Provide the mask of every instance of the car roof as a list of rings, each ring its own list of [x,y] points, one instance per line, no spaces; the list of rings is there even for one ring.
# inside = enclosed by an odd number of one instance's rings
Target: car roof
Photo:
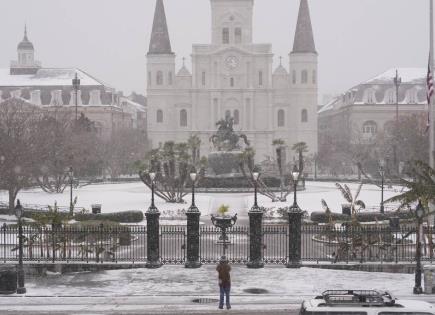
[[[429,312],[433,313],[435,311],[435,307],[429,303],[423,301],[415,300],[402,300],[396,299],[395,304],[388,306],[371,306],[369,307],[356,304],[357,305],[327,305],[323,299],[316,298],[316,299],[305,300],[304,305],[308,311],[316,311],[329,310],[334,309],[342,311],[345,309],[351,311],[366,311],[369,309],[374,309],[388,311],[406,311],[425,312]]]

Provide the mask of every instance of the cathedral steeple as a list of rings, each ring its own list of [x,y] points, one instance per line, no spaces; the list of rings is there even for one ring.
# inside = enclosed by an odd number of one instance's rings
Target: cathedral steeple
[[[154,18],[149,49],[148,54],[173,54],[171,47],[166,18],[163,0],[156,0],[156,5]]]
[[[315,45],[313,33],[311,21],[309,8],[308,4],[308,0],[301,0],[300,5],[297,24],[292,53],[312,53],[317,54],[316,50]]]

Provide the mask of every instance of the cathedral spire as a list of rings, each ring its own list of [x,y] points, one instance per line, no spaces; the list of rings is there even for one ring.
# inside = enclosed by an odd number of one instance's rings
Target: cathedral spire
[[[149,49],[148,54],[173,54],[171,47],[166,18],[163,0],[156,0],[156,5],[154,18]]]
[[[301,0],[300,5],[296,30],[293,49],[292,53],[317,53],[316,51],[313,33],[308,2],[308,0]]]
[[[24,39],[22,40],[27,41],[28,41],[27,30],[27,24],[25,24],[24,35]]]

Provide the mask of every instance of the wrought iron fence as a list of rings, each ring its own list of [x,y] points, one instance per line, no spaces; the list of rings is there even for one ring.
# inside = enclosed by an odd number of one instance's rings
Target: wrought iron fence
[[[25,225],[23,229],[24,241],[24,261],[39,263],[51,263],[55,262],[70,263],[147,263],[147,228],[143,226],[98,226],[38,227]],[[402,226],[398,230],[385,227],[339,227],[327,225],[303,225],[301,232],[301,259],[303,263],[344,263],[353,262],[364,263],[368,262],[393,263],[406,262],[411,263],[415,261],[416,251],[416,227],[412,225]],[[199,248],[200,262],[204,264],[215,264],[224,253],[233,264],[245,264],[249,261],[250,235],[248,226],[236,226],[227,230],[227,240],[223,240],[221,230],[212,226],[200,226],[199,237]],[[263,261],[267,264],[287,264],[289,259],[289,246],[293,240],[288,225],[263,225],[262,230]],[[163,264],[185,264],[186,258],[187,226],[161,226],[159,235],[160,259]],[[3,225],[0,230],[0,262],[9,263],[18,261],[18,230],[16,225]],[[422,260],[432,263],[434,254],[433,241],[435,233],[433,227],[425,227],[422,234]]]

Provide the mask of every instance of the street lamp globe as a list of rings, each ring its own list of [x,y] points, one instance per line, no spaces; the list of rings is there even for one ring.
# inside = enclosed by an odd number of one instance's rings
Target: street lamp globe
[[[259,172],[255,172],[252,174],[254,181],[256,181],[257,182],[259,178],[260,174]]]
[[[70,168],[69,166],[68,173],[69,177],[72,178],[74,177],[74,174],[72,166]]]
[[[194,182],[195,182],[197,177],[197,173],[193,172],[191,174],[190,172],[190,177],[193,183]]]
[[[24,213],[24,210],[20,203],[20,201],[18,198],[16,206],[14,210],[15,210],[15,215],[18,220],[20,220],[22,217]]]
[[[153,183],[156,177],[156,173],[155,172],[151,172],[150,171],[149,176],[152,182],[153,180]]]
[[[300,172],[298,170],[296,166],[293,168],[292,175],[294,180],[297,180],[299,177]]]

